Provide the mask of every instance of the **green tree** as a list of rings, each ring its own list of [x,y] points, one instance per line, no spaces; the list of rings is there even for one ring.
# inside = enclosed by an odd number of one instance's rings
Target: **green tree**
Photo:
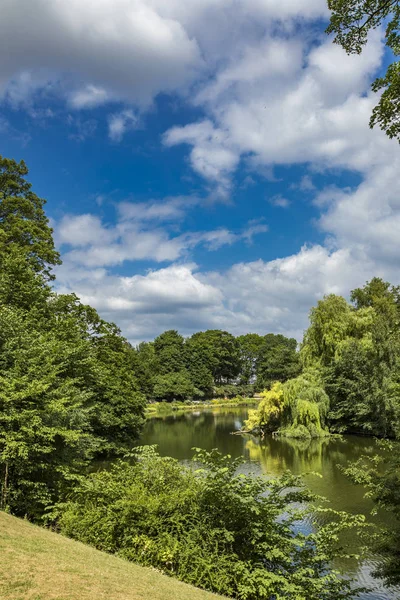
[[[153,342],[142,342],[137,347],[133,356],[133,371],[138,383],[141,392],[149,399],[153,399],[154,381],[155,376],[160,373],[160,368],[159,361],[156,355]]]
[[[238,337],[237,339],[239,344],[240,352],[240,384],[249,384],[254,382],[257,372],[257,361],[259,357],[261,348],[264,342],[264,338],[258,334],[250,333]]]
[[[212,371],[213,357],[213,349],[207,344],[202,335],[196,334],[185,340],[185,361],[186,369],[189,374],[191,381],[197,390],[205,397],[212,397],[213,389],[214,380]]]
[[[184,368],[184,338],[175,330],[168,330],[158,336],[154,341],[154,348],[156,357],[159,364],[159,372],[163,375],[180,371]]]
[[[348,54],[360,54],[368,41],[368,35],[371,30],[379,28],[382,24],[385,28],[385,43],[391,55],[400,56],[400,5],[398,0],[328,0],[328,6],[332,13],[327,32],[335,34],[334,42],[342,46]],[[373,92],[382,91],[379,102],[373,111],[370,121],[371,128],[377,124],[383,129],[390,138],[397,138],[400,142],[400,61],[396,60],[389,65],[385,75],[376,79],[372,85]]]
[[[38,331],[25,313],[12,308],[0,306],[0,437],[1,505],[18,515],[37,519],[42,515],[46,506],[58,500],[79,474],[96,448],[90,432],[89,392],[85,389],[79,376],[65,376],[71,371],[71,364],[78,362],[83,370],[87,364],[87,344],[72,344],[56,338],[53,331]]]
[[[134,351],[115,326],[102,320],[93,308],[81,304],[75,295],[57,295],[50,289],[51,267],[60,261],[54,248],[52,233],[43,209],[44,201],[37,197],[23,177],[28,173],[25,164],[0,158],[0,497],[1,507],[38,520],[47,506],[60,499],[70,488],[96,453],[126,450],[137,438],[144,420],[145,397],[139,392],[133,372]]]
[[[187,372],[185,371],[179,371],[181,372],[170,373],[156,376],[154,380],[154,397],[161,400],[173,401],[174,400],[182,401],[194,396],[196,394],[196,390]]]
[[[260,348],[256,366],[257,378],[256,387],[259,389],[267,388],[275,381],[279,381],[283,382],[296,376],[300,371],[299,356],[297,350],[297,341],[293,338],[288,338],[280,334],[268,334],[263,338],[263,342]]]
[[[87,359],[84,371],[79,361],[72,365],[68,375],[74,377],[78,374],[81,379],[83,388],[92,395],[91,408],[90,428],[97,441],[97,451],[109,453],[127,451],[137,439],[144,423],[145,396],[139,391],[139,385],[134,374],[135,360],[135,352],[116,326],[101,319],[95,309],[86,305],[82,305],[77,297],[73,294],[54,297],[51,303],[52,316],[54,320],[51,324],[57,335],[65,343],[87,343]]]
[[[318,372],[314,371],[308,371],[297,377],[289,380],[285,383],[275,382],[270,390],[263,392],[261,401],[256,409],[249,412],[249,417],[245,424],[245,430],[259,433],[262,437],[269,433],[278,433],[286,437],[309,439],[329,435],[327,427],[327,418],[329,407],[329,399],[321,383]]]
[[[225,331],[219,330],[208,330],[204,332],[198,332],[191,337],[190,343],[195,344],[199,350],[203,353],[204,362],[211,373],[215,384],[220,385],[224,383],[230,383],[236,379],[240,372],[240,359],[239,344],[236,338],[231,334]]]
[[[30,183],[26,181],[25,177],[29,172],[23,160],[19,163],[11,159],[0,157],[0,254],[3,259],[17,248],[19,252],[31,266],[35,272],[40,272],[48,279],[55,279],[51,272],[51,267],[61,263],[59,254],[55,249],[51,229],[43,208],[45,201],[32,192]]]

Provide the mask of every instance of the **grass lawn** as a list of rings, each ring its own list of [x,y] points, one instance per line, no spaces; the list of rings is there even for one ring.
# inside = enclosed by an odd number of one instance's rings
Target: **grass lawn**
[[[166,576],[150,568],[141,567],[33,525],[25,521],[0,512],[0,600],[222,600],[222,597],[197,589]]]

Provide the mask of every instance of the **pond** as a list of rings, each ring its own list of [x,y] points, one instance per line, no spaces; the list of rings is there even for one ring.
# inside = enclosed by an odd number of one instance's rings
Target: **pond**
[[[377,449],[373,439],[359,436],[345,436],[341,439],[305,441],[282,439],[269,437],[262,442],[253,436],[232,435],[233,431],[240,430],[249,410],[245,408],[216,408],[212,409],[148,418],[140,441],[141,445],[156,444],[161,455],[174,457],[183,461],[190,459],[193,455],[192,447],[198,447],[208,450],[217,448],[223,453],[236,457],[243,456],[245,460],[243,469],[248,472],[278,475],[289,469],[295,474],[303,474],[307,485],[315,493],[326,497],[332,509],[365,514],[370,521],[387,523],[387,515],[381,514],[374,518],[370,514],[373,504],[365,498],[363,488],[354,484],[345,477],[338,467],[356,459],[361,455],[369,452],[376,453]],[[382,583],[372,578],[370,574],[375,562],[373,556],[363,562],[349,561],[335,566],[352,575],[361,586],[374,587],[373,591],[360,595],[361,600],[395,600],[400,598],[400,591],[390,590],[384,587]],[[357,552],[357,540],[350,533],[342,542],[353,552]],[[320,473],[322,477],[309,474],[311,471]],[[308,525],[305,521],[301,527],[307,530]]]

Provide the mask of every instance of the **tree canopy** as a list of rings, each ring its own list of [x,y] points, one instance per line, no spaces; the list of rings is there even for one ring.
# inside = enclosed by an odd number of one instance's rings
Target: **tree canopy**
[[[132,367],[134,352],[116,326],[103,320],[92,307],[83,305],[75,295],[60,295],[55,293],[49,283],[55,278],[50,269],[61,262],[54,246],[51,229],[43,209],[44,201],[35,195],[25,177],[28,172],[25,164],[1,158],[0,167],[0,508],[7,508],[15,513],[37,519],[42,517],[46,508],[64,495],[83,473],[95,455],[126,451],[137,438],[144,421],[145,396],[140,392]]]
[[[369,31],[383,26],[385,30],[385,44],[391,55],[395,57],[400,56],[400,5],[398,0],[328,0],[328,6],[332,13],[327,32],[335,35],[334,42],[341,45],[348,54],[360,54],[367,43]],[[390,138],[397,138],[400,143],[400,60],[394,60],[387,68],[385,75],[376,79],[371,86],[374,92],[382,92],[379,101],[372,113],[370,121],[371,128],[378,124]]]

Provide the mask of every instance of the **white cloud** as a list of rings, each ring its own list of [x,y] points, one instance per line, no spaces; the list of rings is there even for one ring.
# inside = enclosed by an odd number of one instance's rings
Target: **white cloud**
[[[256,170],[281,164],[308,163],[319,169],[335,168],[352,169],[364,173],[375,163],[384,163],[391,154],[392,144],[380,130],[370,131],[368,127],[369,116],[377,99],[369,90],[370,79],[380,65],[383,49],[379,31],[372,35],[366,50],[362,55],[349,56],[329,39],[310,47],[306,33],[293,31],[290,37],[277,30],[274,34],[268,33],[248,41],[245,35],[237,41],[235,51],[217,70],[213,79],[201,86],[194,102],[208,113],[208,119],[181,127],[173,127],[164,135],[164,143],[171,145],[184,143],[191,145],[190,160],[193,169],[208,181],[213,180],[229,191],[231,177],[243,157]]]
[[[112,141],[117,142],[121,141],[125,133],[129,130],[135,129],[139,120],[132,110],[127,109],[118,113],[111,115],[109,119],[109,137]]]
[[[223,227],[207,231],[187,231],[183,233],[177,232],[175,225],[185,217],[187,209],[201,202],[197,197],[175,197],[165,199],[164,203],[152,201],[146,203],[122,202],[116,205],[117,213],[117,220],[113,225],[103,224],[99,216],[90,214],[76,215],[65,215],[59,222],[54,224],[56,243],[64,247],[64,258],[66,262],[87,268],[111,267],[130,261],[151,260],[157,262],[172,262],[187,256],[190,251],[201,244],[211,251],[244,240],[249,243],[254,236],[266,232],[269,228],[264,224],[251,222],[242,231],[234,232]]]
[[[82,88],[71,93],[70,98],[70,103],[73,108],[81,109],[82,108],[92,108],[100,105],[106,103],[110,99],[109,95],[105,89],[103,88],[92,85],[87,85]]]
[[[321,246],[303,247],[299,253],[288,257],[267,262],[260,260],[254,262],[236,264],[225,272],[199,273],[195,265],[175,265],[130,277],[120,277],[108,274],[102,269],[87,270],[74,268],[69,262],[58,269],[57,279],[60,291],[74,290],[84,302],[94,305],[105,318],[115,321],[133,342],[152,338],[165,329],[178,328],[185,336],[204,328],[223,328],[237,335],[251,331],[262,333],[279,332],[301,339],[303,330],[307,325],[308,311],[323,295],[329,293],[348,294],[350,289],[361,284],[375,273],[374,264],[353,256],[349,250],[330,251]]]
[[[268,231],[265,222],[250,222],[237,232],[222,225],[210,231],[179,231],[188,209],[201,203],[197,196],[118,204],[117,222],[109,225],[93,215],[66,216],[56,227],[58,242],[64,244],[64,265],[58,270],[60,285],[98,308],[105,317],[117,321],[132,339],[150,338],[166,328],[180,328],[184,334],[206,327],[223,327],[236,333],[277,331],[301,337],[309,309],[324,293],[345,293],[376,274],[399,283],[400,223],[400,159],[393,156],[398,147],[379,130],[368,130],[369,117],[377,99],[368,87],[382,61],[383,47],[379,31],[374,33],[362,56],[348,56],[323,35],[314,32],[328,13],[326,0],[108,0],[4,0],[0,22],[0,91],[12,106],[29,105],[39,95],[61,93],[73,109],[88,109],[113,101],[125,107],[109,115],[109,137],[116,142],[137,125],[137,119],[160,92],[179,94],[204,114],[196,122],[170,128],[162,137],[165,147],[186,144],[190,166],[219,198],[228,198],[232,192],[234,175],[241,162],[272,180],[275,165],[307,164],[308,173],[342,169],[357,171],[362,182],[351,190],[328,187],[318,194],[310,174],[299,177],[298,190],[309,193],[320,213],[318,225],[327,238],[324,244],[304,247],[291,256],[235,264],[223,272],[204,272],[187,262],[194,247],[201,245],[212,252],[240,241],[250,243],[254,235]],[[136,260],[174,263],[142,274],[122,278],[107,268]],[[79,140],[94,132],[94,121],[72,119],[73,134]],[[288,202],[284,196],[275,196],[269,201],[284,209]],[[11,126],[0,122],[7,133]],[[253,181],[247,172],[247,185]]]
[[[230,189],[230,176],[239,163],[239,154],[227,146],[227,135],[221,130],[215,129],[210,121],[206,120],[198,123],[188,125],[184,127],[175,127],[166,132],[162,140],[166,146],[171,146],[183,143],[188,144],[192,144],[193,148],[190,154],[190,161],[192,166],[195,171],[206,179],[217,185],[217,189],[221,196],[226,196]]]
[[[2,59],[0,70],[0,87],[4,90],[23,73],[29,73],[32,81],[37,81],[45,70],[54,75],[48,76],[48,81],[61,81],[61,91],[67,86],[67,96],[76,107],[85,107],[103,102],[107,96],[124,101],[130,101],[140,106],[147,106],[157,93],[172,91],[181,88],[191,81],[202,63],[196,40],[190,38],[181,23],[172,15],[164,16],[159,3],[141,0],[73,0],[5,0],[2,4],[0,27],[0,48]],[[70,87],[78,90],[71,95]]]
[[[122,202],[117,205],[120,220],[147,221],[167,221],[180,220],[185,216],[187,209],[192,207],[200,202],[200,198],[180,196],[176,197],[167,198],[163,201],[133,202]]]

